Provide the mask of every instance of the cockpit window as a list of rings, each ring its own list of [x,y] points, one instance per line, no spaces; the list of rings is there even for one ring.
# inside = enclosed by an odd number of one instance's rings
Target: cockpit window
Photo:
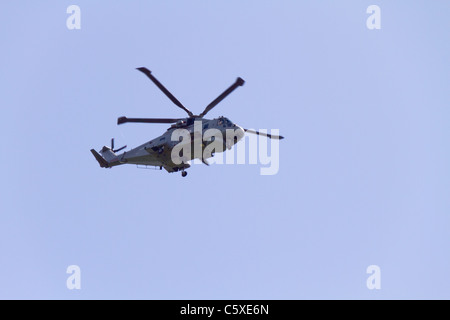
[[[231,126],[232,124],[230,120],[224,117],[218,120],[218,125],[222,125],[223,124],[225,126]]]

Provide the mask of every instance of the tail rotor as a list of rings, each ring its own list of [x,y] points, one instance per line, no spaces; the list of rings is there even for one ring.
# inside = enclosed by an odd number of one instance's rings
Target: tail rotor
[[[116,153],[126,148],[128,146],[126,145],[120,148],[116,149],[114,149],[114,138],[112,138],[111,141],[111,150],[115,153]]]

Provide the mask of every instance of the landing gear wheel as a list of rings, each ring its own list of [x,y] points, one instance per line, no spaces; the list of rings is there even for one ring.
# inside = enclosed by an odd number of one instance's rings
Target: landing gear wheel
[[[181,175],[183,176],[181,177],[186,177],[187,176],[187,172],[185,171],[183,171]]]

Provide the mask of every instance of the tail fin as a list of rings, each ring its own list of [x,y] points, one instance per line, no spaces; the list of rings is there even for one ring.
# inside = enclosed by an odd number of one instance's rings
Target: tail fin
[[[104,158],[93,149],[90,150],[102,168],[106,168],[110,167],[108,161],[104,160],[106,159]]]

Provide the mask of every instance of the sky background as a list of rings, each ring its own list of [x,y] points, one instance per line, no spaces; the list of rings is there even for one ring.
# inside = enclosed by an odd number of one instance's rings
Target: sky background
[[[0,172],[0,299],[450,299],[449,215],[450,211],[449,93],[450,75],[450,1],[148,1],[6,1],[0,5],[0,90],[2,114]],[[117,145],[137,146],[162,134],[168,126],[136,124],[116,125],[117,117],[182,117],[186,114],[171,103],[136,67],[145,66],[187,107],[197,114],[239,76],[247,82],[208,114],[209,118],[224,115],[245,128],[277,128],[285,138],[280,144],[280,167],[278,175],[260,176],[260,165],[194,165],[186,178],[163,171],[141,170],[132,165],[102,169],[88,150],[101,148],[115,136]],[[66,269],[70,264],[81,267],[81,290],[66,289]],[[366,28],[367,6],[374,4],[381,7],[381,31]],[[67,9],[72,3],[81,7],[81,30],[66,29]],[[373,263],[381,268],[381,290],[368,290],[366,268]]]

